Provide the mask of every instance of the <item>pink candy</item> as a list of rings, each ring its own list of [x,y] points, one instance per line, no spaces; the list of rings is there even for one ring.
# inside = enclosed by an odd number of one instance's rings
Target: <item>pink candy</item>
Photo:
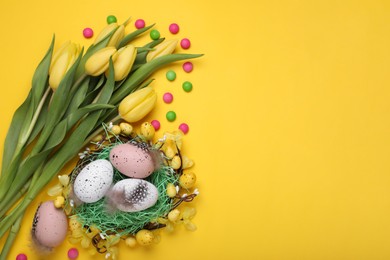
[[[90,38],[92,37],[94,33],[92,29],[90,28],[85,28],[83,31],[83,36],[86,38]]]
[[[173,101],[173,95],[170,93],[168,92],[163,95],[163,100],[164,102],[169,104],[170,103]]]
[[[24,254],[19,254],[16,256],[16,260],[27,260],[27,256]]]
[[[77,249],[76,248],[72,248],[68,250],[68,258],[71,259],[76,259],[78,257],[79,253]]]
[[[185,62],[182,67],[183,67],[183,70],[188,73],[192,71],[193,69],[193,64],[190,62]]]
[[[137,29],[141,29],[145,27],[145,21],[142,19],[137,19],[135,22],[135,26]]]
[[[157,120],[153,120],[152,119],[151,124],[154,128],[156,131],[160,129],[160,122]]]
[[[179,32],[179,28],[180,29],[178,24],[174,23],[172,23],[169,27],[169,31],[173,34],[177,34]]]
[[[178,128],[185,134],[187,134],[189,130],[189,126],[185,123],[181,123],[183,124],[180,124]]]
[[[190,48],[191,44],[190,40],[188,38],[184,38],[180,41],[182,42],[180,43],[182,48],[185,49],[186,49]]]

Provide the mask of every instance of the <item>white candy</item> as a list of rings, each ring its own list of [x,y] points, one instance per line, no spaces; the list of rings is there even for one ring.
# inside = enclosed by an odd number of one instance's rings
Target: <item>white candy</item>
[[[144,210],[153,206],[157,202],[158,196],[158,191],[156,187],[151,183],[144,180],[138,179],[125,179],[118,182],[113,186],[112,190],[109,196],[112,203],[120,210],[126,212],[135,212]]]
[[[110,162],[106,160],[100,159],[90,163],[83,168],[76,178],[74,184],[74,192],[77,197],[83,202],[88,203],[92,203],[96,202],[105,196],[111,185],[113,181],[113,168]]]

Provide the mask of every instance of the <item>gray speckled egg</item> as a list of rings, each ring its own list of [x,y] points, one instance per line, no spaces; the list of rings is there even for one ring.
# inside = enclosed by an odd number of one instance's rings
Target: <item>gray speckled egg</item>
[[[158,196],[158,191],[156,187],[151,183],[147,181],[139,179],[125,179],[116,183],[112,189],[110,193],[110,198],[111,200],[119,210],[126,212],[135,212],[144,210],[153,206],[157,202]]]
[[[109,189],[113,181],[113,168],[110,162],[104,159],[100,159],[92,162],[85,166],[80,172],[76,178],[74,182],[74,192],[77,197],[83,202],[88,203],[92,203],[96,202],[105,196],[106,193]]]

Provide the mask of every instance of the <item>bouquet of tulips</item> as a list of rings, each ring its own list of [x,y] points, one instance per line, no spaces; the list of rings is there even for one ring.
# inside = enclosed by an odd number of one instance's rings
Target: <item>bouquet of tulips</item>
[[[148,79],[152,73],[165,65],[177,61],[199,57],[202,55],[188,54],[172,54],[178,41],[160,39],[152,41],[141,47],[136,47],[131,43],[136,37],[150,29],[153,25],[140,29],[125,35],[126,22],[121,25],[114,23],[108,25],[98,36],[95,41],[85,52],[79,45],[68,42],[54,52],[54,37],[46,54],[38,66],[33,77],[31,89],[25,101],[15,112],[4,144],[3,159],[0,180],[0,237],[9,234],[0,256],[4,260],[19,229],[24,211],[39,193],[63,167],[69,161],[101,130],[102,123],[118,121],[122,114],[128,120],[137,121],[147,114],[153,107],[156,100],[155,93],[150,91],[145,96],[133,92],[149,85],[152,79]]]

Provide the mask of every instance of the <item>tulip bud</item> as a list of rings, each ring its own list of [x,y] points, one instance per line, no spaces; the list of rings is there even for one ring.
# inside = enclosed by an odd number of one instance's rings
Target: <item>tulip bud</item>
[[[57,89],[62,79],[70,68],[74,63],[78,57],[81,51],[80,45],[71,42],[67,42],[61,46],[61,47],[53,56],[50,68],[50,73],[49,84],[53,90]]]
[[[147,63],[148,62],[156,58],[169,54],[173,53],[177,45],[178,41],[179,40],[172,39],[174,40],[166,40],[161,43],[154,48],[156,49],[149,51],[149,52],[146,58]]]
[[[115,61],[113,65],[114,67],[115,77],[115,81],[119,81],[125,78],[129,73],[135,60],[137,53],[136,48],[132,45],[127,45],[118,50],[114,55]],[[108,73],[108,71],[106,71],[106,76]]]
[[[99,34],[96,39],[95,38],[94,44],[96,44],[103,40],[106,36],[114,30],[118,28],[118,24],[114,23],[110,23],[112,24],[107,25]]]
[[[116,49],[113,47],[106,47],[102,49],[101,49],[92,55],[87,61],[85,65],[85,74],[93,76],[97,76],[103,73],[108,69],[109,65],[109,60],[111,56],[114,63],[116,57],[115,57]]]
[[[125,33],[124,26],[125,25],[120,25],[116,30],[112,36],[111,36],[110,40],[107,45],[107,46],[118,47],[118,46],[120,42],[123,38]]]
[[[125,120],[130,123],[138,121],[144,117],[154,108],[157,98],[157,96],[153,88],[149,87],[146,87],[133,93],[132,93],[122,100],[122,101],[119,105],[118,110],[121,117]]]

